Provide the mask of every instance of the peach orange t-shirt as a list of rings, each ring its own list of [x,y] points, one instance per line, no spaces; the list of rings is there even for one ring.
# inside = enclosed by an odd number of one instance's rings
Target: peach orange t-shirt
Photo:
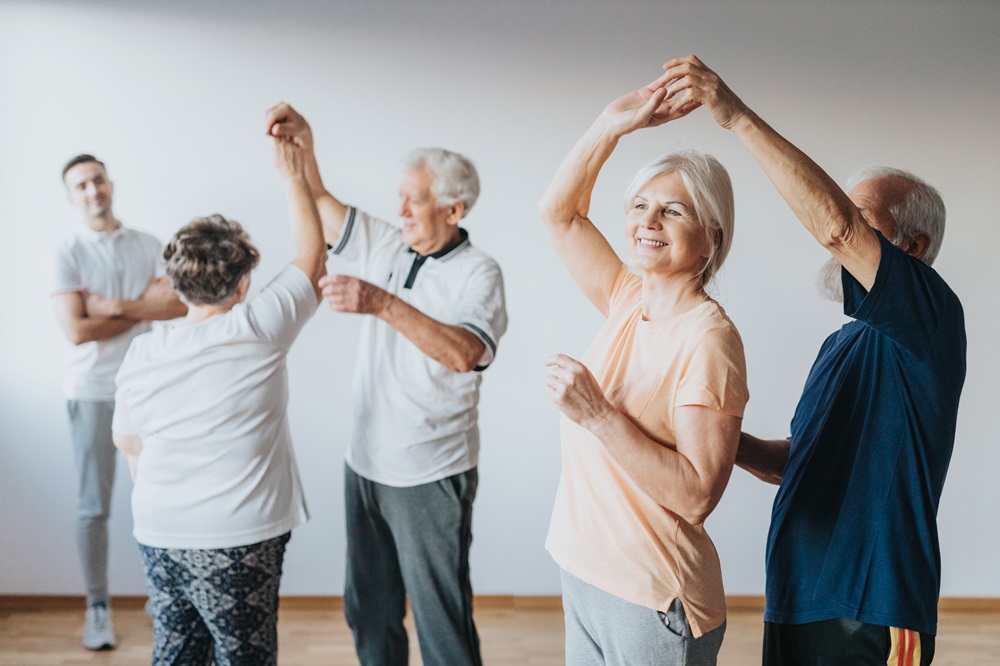
[[[725,618],[725,602],[720,564],[714,545],[702,525],[692,525],[645,494],[591,432],[562,417],[562,469],[546,547],[559,566],[568,573],[601,590],[635,604],[665,612],[676,597],[681,599],[695,638],[721,625]],[[623,266],[611,289],[608,319],[583,359],[614,406],[632,419],[646,435],[663,446],[674,448],[674,407],[696,404],[741,418],[748,398],[744,351],[739,333],[720,305],[710,300],[671,319],[648,321],[641,316],[641,279]]]

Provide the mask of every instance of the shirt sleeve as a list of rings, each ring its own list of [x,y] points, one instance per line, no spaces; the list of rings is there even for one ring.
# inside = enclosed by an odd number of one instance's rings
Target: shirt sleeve
[[[291,346],[305,324],[317,310],[318,302],[312,282],[301,269],[293,264],[289,264],[273,280],[251,299],[247,306],[248,319],[255,332],[261,339],[269,341],[287,349]]]
[[[483,371],[491,364],[495,356],[499,341],[507,327],[507,317],[502,274],[499,267],[494,261],[489,260],[470,276],[455,311],[455,321],[475,334],[484,344],[484,351],[473,371]]]
[[[919,260],[907,254],[879,234],[881,256],[874,283],[868,292],[846,269],[842,269],[842,282],[844,290],[844,311],[847,316],[864,322],[893,341],[918,359],[922,358],[931,346],[944,314],[957,298],[937,272]]]
[[[742,417],[749,398],[744,348],[740,337],[734,326],[712,328],[704,334],[688,360],[675,396],[675,406],[702,406],[734,416]]]
[[[77,291],[83,287],[79,267],[72,253],[69,245],[64,243],[58,249],[53,259],[54,277],[51,290],[51,295],[71,291]]]
[[[368,271],[372,257],[381,252],[398,250],[402,245],[400,230],[387,222],[376,218],[354,207],[348,207],[344,225],[339,238],[333,245],[329,246],[331,253],[354,265],[359,277],[370,281]]]

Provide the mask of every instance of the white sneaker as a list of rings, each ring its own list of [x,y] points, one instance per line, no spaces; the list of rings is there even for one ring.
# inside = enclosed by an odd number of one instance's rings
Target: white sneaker
[[[110,610],[104,603],[98,603],[89,607],[86,612],[86,619],[82,643],[88,650],[108,650],[116,648],[116,640],[112,626]]]

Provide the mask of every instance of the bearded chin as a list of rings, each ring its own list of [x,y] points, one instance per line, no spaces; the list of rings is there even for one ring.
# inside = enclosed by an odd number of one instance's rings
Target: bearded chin
[[[817,276],[816,285],[822,297],[831,301],[842,304],[844,301],[843,289],[841,276],[842,272],[842,265],[833,258],[824,263]]]

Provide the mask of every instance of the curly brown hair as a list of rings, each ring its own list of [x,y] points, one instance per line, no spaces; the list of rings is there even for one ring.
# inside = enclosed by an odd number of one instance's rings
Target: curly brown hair
[[[259,262],[259,252],[250,242],[249,236],[238,222],[228,220],[218,213],[205,217],[196,219],[179,230],[167,245],[163,254],[166,264],[166,272],[171,281],[171,286],[191,305],[217,305],[226,302],[236,290],[242,278],[250,272]]]

